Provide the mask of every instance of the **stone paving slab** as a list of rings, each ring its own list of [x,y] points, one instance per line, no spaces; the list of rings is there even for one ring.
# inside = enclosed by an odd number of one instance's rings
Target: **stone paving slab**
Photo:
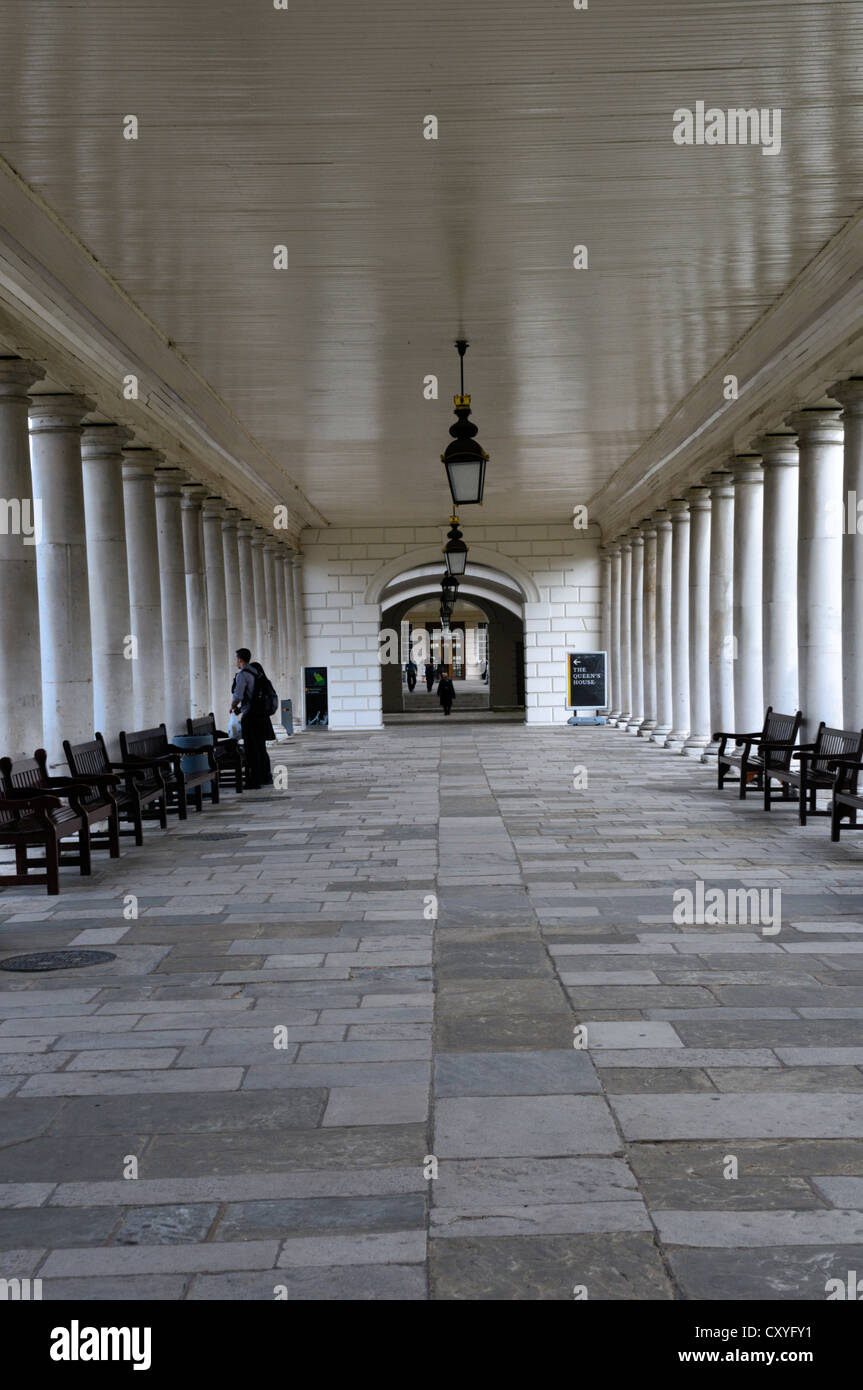
[[[0,981],[0,1271],[45,1275],[45,1297],[273,1300],[278,1285],[293,1299],[528,1299],[731,1298],[823,1298],[826,1279],[863,1265],[863,929],[856,901],[863,889],[862,846],[849,836],[834,847],[820,821],[809,827],[714,790],[715,771],[610,730],[432,724],[279,745],[275,755],[290,767],[292,797],[234,796],[166,835],[148,825],[142,849],[124,844],[120,863],[99,855],[92,883],[67,870],[56,901],[36,889],[0,893],[0,956],[47,945],[107,944],[118,958],[106,967]],[[676,924],[674,893],[699,881],[722,890],[782,887],[780,933],[765,937],[758,923]],[[589,788],[572,793],[572,762],[589,767]],[[126,893],[138,895],[140,917],[123,919]],[[198,838],[211,831],[243,833],[218,845]],[[139,1157],[139,1178],[123,1178],[128,1154]],[[732,1180],[723,1171],[729,1153],[740,1167]]]

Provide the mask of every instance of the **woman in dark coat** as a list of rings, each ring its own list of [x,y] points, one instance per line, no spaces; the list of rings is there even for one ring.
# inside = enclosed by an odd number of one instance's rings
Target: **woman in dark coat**
[[[438,685],[438,696],[446,716],[450,715],[452,704],[456,696],[453,682],[447,674],[443,674],[440,679]]]

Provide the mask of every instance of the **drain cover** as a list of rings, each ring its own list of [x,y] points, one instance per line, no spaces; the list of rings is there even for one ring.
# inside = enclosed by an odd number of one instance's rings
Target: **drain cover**
[[[25,972],[39,972],[82,967],[104,963],[117,959],[116,954],[106,951],[66,950],[64,951],[46,951],[8,958],[0,963],[0,969],[8,971]]]
[[[179,837],[197,841],[214,841],[233,840],[243,838],[250,832],[203,832],[192,835],[186,834]]]

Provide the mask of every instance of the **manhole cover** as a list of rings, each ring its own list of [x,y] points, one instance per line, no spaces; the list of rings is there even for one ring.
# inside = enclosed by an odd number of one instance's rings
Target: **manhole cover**
[[[7,971],[26,972],[39,972],[82,967],[109,962],[117,959],[116,954],[105,951],[68,950],[38,952],[10,958],[0,962],[0,969]]]
[[[192,835],[188,834],[179,837],[197,841],[215,841],[232,840],[242,838],[246,838],[247,832],[203,832]]]

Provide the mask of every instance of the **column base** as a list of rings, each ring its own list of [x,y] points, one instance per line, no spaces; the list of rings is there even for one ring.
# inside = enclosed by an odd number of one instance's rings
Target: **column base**
[[[665,746],[665,743],[671,731],[671,724],[657,724],[650,736],[650,741],[660,746]]]
[[[709,736],[705,735],[690,735],[686,742],[682,751],[685,756],[692,759],[701,761],[703,753],[709,741]]]
[[[607,727],[616,727],[619,718],[620,712],[619,710],[613,710],[607,715],[606,720]]]
[[[637,735],[642,723],[643,716],[639,714],[632,716],[628,722],[626,727],[626,731],[628,734]]]
[[[617,722],[617,728],[625,730],[631,718],[631,714],[627,711],[624,711],[619,714]]]
[[[668,736],[664,745],[665,748],[678,754],[682,754],[688,735],[688,731],[673,730]]]
[[[656,727],[656,721],[652,719],[644,719],[638,729],[638,736],[644,738],[649,739],[652,735]]]
[[[704,749],[701,760],[703,762],[715,761],[718,756],[719,742],[710,741]]]

